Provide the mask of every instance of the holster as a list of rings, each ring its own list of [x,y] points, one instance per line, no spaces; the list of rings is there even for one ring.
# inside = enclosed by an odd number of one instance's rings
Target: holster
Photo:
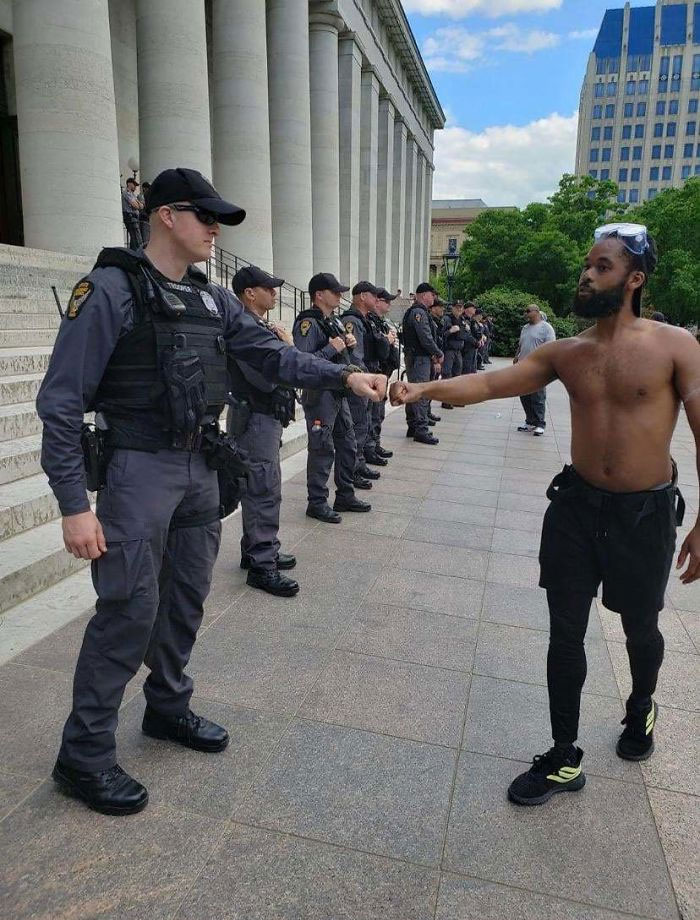
[[[243,435],[247,429],[252,413],[251,405],[246,401],[233,396],[229,401],[228,418],[228,427],[231,433],[235,437],[239,437]]]
[[[105,443],[103,432],[90,423],[83,423],[81,427],[80,441],[83,454],[84,465],[86,474],[86,490],[93,492],[97,491],[106,484],[106,473],[109,457],[109,453]]]
[[[248,468],[245,454],[230,437],[218,429],[218,425],[215,421],[205,429],[202,436],[202,450],[209,468],[216,470],[219,484],[220,502],[220,519],[225,518],[235,511],[245,490]]]

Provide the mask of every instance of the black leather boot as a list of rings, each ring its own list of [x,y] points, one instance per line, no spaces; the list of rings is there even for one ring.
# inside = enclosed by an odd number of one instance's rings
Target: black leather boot
[[[299,591],[299,585],[295,580],[283,575],[277,569],[271,570],[251,569],[248,574],[246,581],[247,585],[260,589],[275,596],[286,597],[291,597],[296,595]]]
[[[353,496],[347,498],[336,497],[333,508],[337,512],[367,512],[371,511],[371,505]]]
[[[277,557],[277,568],[281,570],[289,570],[294,568],[297,563],[296,557],[291,554],[287,554],[280,552]],[[251,561],[249,556],[242,556],[240,564],[241,569],[248,570],[251,566]]]
[[[163,715],[147,705],[143,716],[142,731],[148,736],[162,740],[169,740],[195,750],[205,752],[219,752],[224,750],[229,742],[228,732],[217,724],[195,714],[189,708],[184,715]]]
[[[103,814],[120,816],[139,812],[148,804],[148,793],[145,787],[126,773],[120,766],[116,765],[106,770],[96,772],[78,771],[57,759],[51,775],[61,791],[83,801],[92,809]]]
[[[326,523],[340,523],[342,519],[341,515],[331,509],[329,505],[318,506],[312,505],[308,505],[306,512],[306,516],[320,521]]]

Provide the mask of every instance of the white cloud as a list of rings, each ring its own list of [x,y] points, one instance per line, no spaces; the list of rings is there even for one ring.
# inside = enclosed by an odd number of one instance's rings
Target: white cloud
[[[563,0],[403,0],[403,6],[406,12],[423,14],[427,16],[436,15],[444,15],[454,19],[461,19],[473,14],[480,14],[495,18],[502,16],[534,12],[545,12],[560,8]]]
[[[594,39],[598,36],[599,28],[592,28],[590,29],[569,31],[567,38],[575,40],[589,40]]]
[[[556,190],[561,174],[574,171],[578,112],[568,117],[555,113],[523,126],[504,125],[489,127],[477,134],[457,125],[450,125],[436,134],[434,198],[482,198],[490,205],[514,205],[523,206],[531,201],[543,201]]]
[[[488,50],[530,54],[559,44],[560,37],[554,33],[541,30],[525,30],[513,23],[508,23],[482,32],[473,32],[463,27],[443,27],[436,30],[423,44],[422,52],[427,68],[432,71],[467,72],[473,63],[483,58]]]

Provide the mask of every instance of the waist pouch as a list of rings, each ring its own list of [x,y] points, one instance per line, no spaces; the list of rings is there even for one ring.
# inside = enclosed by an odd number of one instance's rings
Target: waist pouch
[[[189,434],[198,427],[207,410],[206,380],[200,358],[196,350],[185,348],[175,348],[165,353],[162,362],[162,377],[165,388],[165,396],[170,416],[172,429],[183,434]]]

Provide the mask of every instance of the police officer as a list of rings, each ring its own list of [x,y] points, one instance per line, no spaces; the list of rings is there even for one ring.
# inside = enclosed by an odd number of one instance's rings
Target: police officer
[[[281,553],[278,535],[282,494],[281,487],[280,448],[282,431],[294,418],[295,392],[292,388],[275,385],[244,361],[230,358],[231,398],[227,421],[227,429],[245,453],[248,470],[246,486],[241,498],[243,533],[241,541],[241,568],[248,569],[247,584],[277,596],[295,596],[299,590],[298,582],[280,573],[280,569],[293,569],[297,563],[294,555]],[[233,276],[231,287],[245,308],[260,325],[271,330],[281,341],[293,346],[292,334],[280,324],[269,322],[266,317],[276,304],[276,288],[284,284],[283,280],[269,275],[255,265],[241,269]]]
[[[354,475],[356,463],[356,444],[352,418],[346,397],[339,392],[315,387],[302,391],[302,404],[306,420],[308,437],[307,482],[308,497],[307,516],[328,523],[339,523],[342,519],[340,511],[367,512],[371,510],[371,505],[355,497]],[[346,333],[341,322],[333,312],[339,305],[342,293],[350,290],[329,273],[318,273],[311,278],[308,288],[312,306],[297,315],[293,329],[293,340],[299,351],[325,358],[345,368],[352,363],[348,349],[355,345],[354,337]],[[336,491],[333,509],[328,504],[328,478],[333,464]]]
[[[477,354],[477,349],[479,345],[480,335],[480,329],[475,319],[477,307],[473,302],[468,302],[465,307],[464,313],[465,329],[465,337],[462,358],[462,373],[467,374],[476,373],[477,368],[476,364]]]
[[[403,337],[407,379],[411,382],[428,382],[431,378],[431,364],[442,359],[443,355],[431,332],[431,319],[428,311],[437,296],[437,292],[430,284],[423,282],[417,286],[414,302],[404,315],[403,322]],[[415,441],[433,445],[439,443],[439,439],[433,436],[429,430],[428,418],[429,404],[427,400],[419,400],[418,402],[406,405],[407,437],[413,437]]]
[[[196,170],[167,169],[153,180],[147,203],[152,234],[146,250],[107,249],[100,254],[95,269],[74,288],[36,404],[43,423],[42,464],[60,506],[65,546],[75,556],[93,561],[93,581],[97,593],[96,612],[86,629],[74,677],[73,702],[53,776],[61,788],[101,812],[118,815],[140,811],[147,803],[148,791],[116,763],[115,731],[124,688],[144,660],[151,672],[145,683],[146,710],[141,728],[150,736],[209,752],[224,750],[229,740],[226,730],[189,710],[193,681],[184,673],[203,613],[221,534],[219,473],[231,472],[231,450],[214,422],[223,408],[228,388],[227,356],[244,360],[267,379],[291,385],[345,389],[382,399],[385,389],[382,377],[358,374],[303,354],[285,344],[246,313],[237,298],[188,265],[208,259],[221,222],[232,225],[242,222],[246,212],[223,199]],[[98,493],[96,514],[90,509],[80,437],[84,412],[94,409],[110,456],[102,486]]]
[[[386,358],[379,362],[377,369],[389,379],[394,372],[400,368],[400,357],[396,331],[388,318],[391,308],[391,303],[399,295],[392,295],[384,288],[379,288],[377,296],[375,314],[368,314],[368,318],[379,335],[385,337],[389,345],[389,350]],[[368,464],[381,465],[386,465],[386,461],[393,456],[393,451],[384,449],[381,444],[381,429],[385,414],[386,400],[375,403],[370,403],[370,419],[368,436],[365,447],[365,457]]]
[[[380,364],[388,355],[390,347],[387,338],[376,331],[368,316],[375,313],[378,289],[368,281],[359,281],[352,289],[352,305],[340,318],[344,326],[346,335],[351,335],[355,341],[351,351],[353,362],[363,369],[377,371]],[[350,394],[348,401],[353,421],[357,448],[357,457],[354,481],[356,487],[363,488],[371,487],[371,480],[380,479],[380,473],[368,466],[365,456],[365,448],[370,426],[370,411],[368,399]]]
[[[474,315],[473,322],[474,334],[478,341],[476,349],[476,371],[484,370],[484,350],[486,343],[486,328],[484,324],[484,317],[482,311],[477,307]]]

